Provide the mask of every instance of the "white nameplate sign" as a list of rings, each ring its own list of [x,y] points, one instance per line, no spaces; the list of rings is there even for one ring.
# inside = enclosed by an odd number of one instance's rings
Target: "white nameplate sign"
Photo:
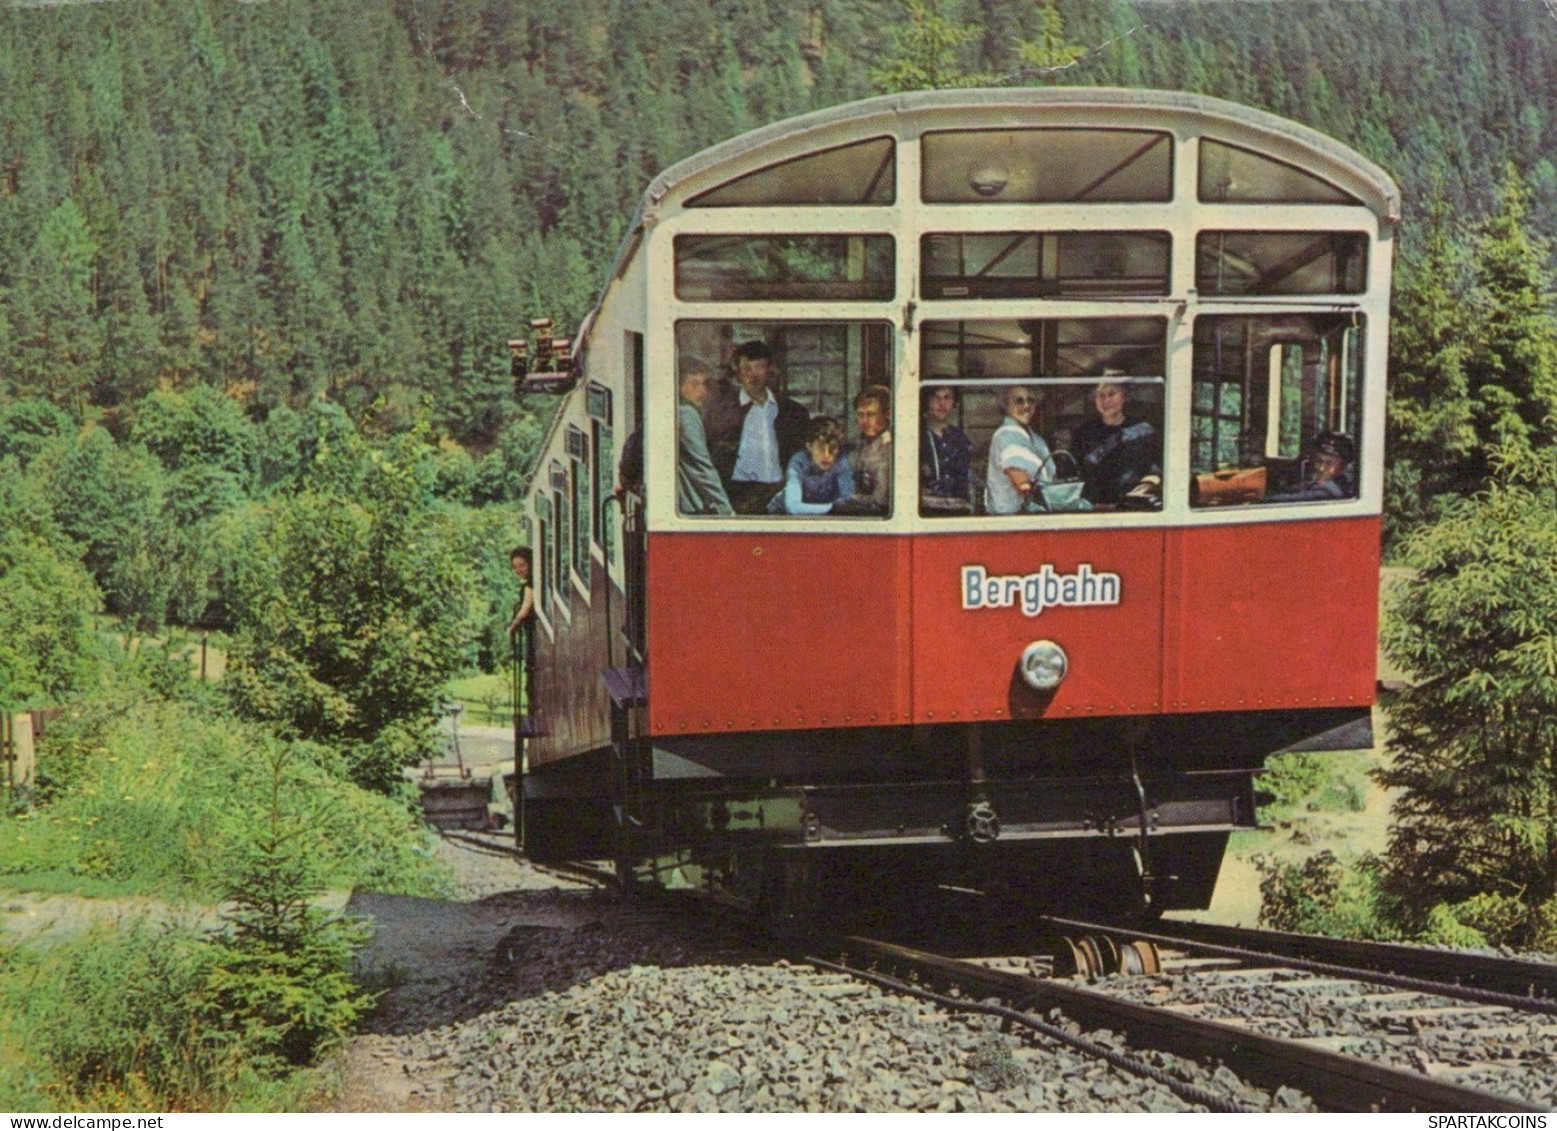
[[[1060,607],[1108,606],[1120,604],[1123,582],[1117,573],[1095,572],[1089,563],[1080,563],[1075,573],[1059,573],[1047,562],[1037,571],[1023,575],[990,575],[982,565],[968,565],[961,568],[961,603],[964,610],[1018,606],[1027,617],[1037,617],[1045,608]]]

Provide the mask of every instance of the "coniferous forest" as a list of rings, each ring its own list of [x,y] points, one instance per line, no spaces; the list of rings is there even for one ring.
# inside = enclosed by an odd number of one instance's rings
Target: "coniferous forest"
[[[1557,332],[1552,290],[1557,219],[1557,3],[1538,0],[197,0],[27,4],[0,0],[0,713],[66,707],[29,787],[0,792],[0,877],[37,876],[300,908],[304,889],[265,890],[259,873],[417,892],[438,890],[406,812],[403,769],[436,746],[434,725],[451,676],[504,663],[517,500],[553,402],[515,399],[503,342],[541,314],[571,329],[592,304],[641,192],[655,172],[711,143],[794,114],[913,85],[1050,84],[1148,87],[1206,93],[1282,114],[1342,140],[1391,172],[1404,190],[1392,332],[1386,556],[1413,569],[1387,626],[1385,645],[1420,680],[1394,703],[1388,784],[1400,795],[1388,857],[1271,874],[1266,905],[1281,926],[1557,948]],[[350,941],[302,915],[264,955],[203,951],[181,970],[242,968],[306,993],[342,972]],[[122,1063],[73,1032],[80,1070],[110,1091],[72,1090],[70,1062],[51,1063],[59,1096],[115,1100],[115,1079],[208,1104],[236,1103],[213,1060],[188,1080],[127,1056]],[[269,1065],[277,1077],[346,1032],[364,1000],[343,988],[313,1012],[330,1023],[301,1039],[277,1016],[250,1017],[276,1046],[221,1045],[220,1056]],[[203,982],[170,990],[165,1030],[195,1034],[237,1008]],[[114,987],[67,971],[58,982],[80,1015],[112,1015]],[[31,1025],[1,978],[0,1048],[44,1037],[56,1014]],[[226,659],[221,681],[192,680],[185,645],[203,632]],[[292,868],[286,820],[311,831],[312,864]],[[195,758],[233,775],[227,789],[187,775]],[[214,860],[261,861],[236,882]],[[0,1106],[27,1100],[0,1070]]]

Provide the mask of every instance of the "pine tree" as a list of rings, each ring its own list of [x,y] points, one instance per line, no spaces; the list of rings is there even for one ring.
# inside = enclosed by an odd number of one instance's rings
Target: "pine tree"
[[[1421,254],[1401,264],[1394,303],[1390,349],[1387,447],[1388,451],[1386,539],[1393,544],[1412,528],[1436,516],[1448,499],[1472,492],[1482,485],[1481,449],[1474,426],[1468,367],[1472,354],[1470,321],[1467,315],[1468,267],[1446,207],[1438,204],[1425,219],[1425,242]]]
[[[1421,532],[1408,545],[1407,561],[1417,572],[1396,591],[1385,622],[1384,646],[1392,661],[1416,677],[1389,710],[1391,764],[1377,776],[1399,792],[1390,839],[1387,883],[1414,915],[1416,928],[1470,927],[1493,943],[1557,945],[1557,449],[1516,446],[1499,459],[1488,491],[1455,507],[1444,521]]]
[[[1042,0],[1038,5],[1039,28],[1036,37],[1018,44],[1018,55],[1022,64],[1020,78],[1024,81],[1062,81],[1060,75],[1088,53],[1085,47],[1067,42],[1065,34],[1065,24],[1054,0]]]
[[[1478,233],[1474,250],[1475,288],[1471,299],[1474,319],[1474,353],[1470,365],[1475,427],[1484,451],[1494,446],[1546,446],[1557,440],[1557,318],[1554,314],[1546,264],[1551,253],[1547,242],[1535,236],[1526,224],[1530,197],[1523,176],[1510,164],[1499,187],[1497,205]]]
[[[903,0],[903,21],[889,30],[883,62],[869,71],[872,87],[880,94],[916,90],[974,87],[992,84],[996,78],[992,73],[966,70],[961,60],[966,45],[977,40],[981,32],[979,25],[961,23],[942,12],[940,0]]]

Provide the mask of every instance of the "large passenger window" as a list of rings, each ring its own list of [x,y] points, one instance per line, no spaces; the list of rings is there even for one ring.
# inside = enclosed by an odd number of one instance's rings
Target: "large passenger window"
[[[1068,231],[1062,232],[934,233],[921,237],[922,292],[926,298],[1041,298],[1154,296],[1169,294],[1171,240],[1165,232]]]
[[[1206,231],[1198,234],[1196,285],[1202,296],[1357,294],[1365,290],[1367,238],[1363,233],[1341,232]]]
[[[895,199],[895,143],[885,136],[816,153],[811,153],[738,177],[689,200],[688,207],[723,207],[789,205],[891,205]]]
[[[684,301],[737,300],[891,300],[895,287],[894,239],[886,235],[683,235],[675,238],[676,296]]]
[[[1066,514],[1160,508],[1166,320],[1159,318],[931,321],[921,328],[921,382],[920,513],[925,516]]]
[[[1329,501],[1357,498],[1361,431],[1363,319],[1353,314],[1289,314],[1262,316],[1204,316],[1196,321],[1194,335],[1190,502],[1195,507]]]
[[[820,516],[878,518],[892,513],[892,326],[884,322],[800,322],[694,320],[677,323],[677,449],[675,479],[677,513],[688,517],[727,518],[741,515],[796,519]]]
[[[923,200],[936,203],[993,202],[1165,202],[1172,198],[1172,140],[1167,133],[1132,130],[1058,129],[970,130],[927,133],[923,139]]]

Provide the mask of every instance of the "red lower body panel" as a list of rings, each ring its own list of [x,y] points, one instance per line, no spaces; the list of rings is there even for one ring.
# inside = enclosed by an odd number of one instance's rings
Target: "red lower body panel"
[[[1170,528],[1090,529],[904,536],[703,533],[649,536],[649,728],[660,735],[926,723],[1360,705],[1372,702],[1376,665],[1379,520],[1368,518]],[[1023,684],[1015,668],[1025,646],[1041,638],[1061,644],[1070,661],[1059,690],[1043,697]]]

